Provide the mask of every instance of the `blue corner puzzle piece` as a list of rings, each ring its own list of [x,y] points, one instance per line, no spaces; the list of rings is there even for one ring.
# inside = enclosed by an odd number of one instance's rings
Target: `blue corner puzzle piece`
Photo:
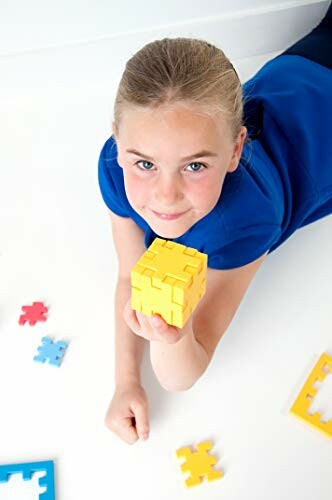
[[[68,346],[67,342],[59,341],[53,343],[52,339],[43,336],[42,341],[43,345],[38,348],[39,355],[37,355],[33,358],[35,362],[36,361],[43,363],[47,360],[49,360],[49,364],[54,365],[59,367],[61,365],[62,359]]]
[[[50,460],[51,461],[45,461],[26,463],[15,464],[5,465],[0,465],[0,483],[8,481],[10,475],[20,473],[23,475],[23,480],[27,481],[32,479],[32,475],[36,472],[47,472],[43,477],[40,477],[38,482],[40,487],[46,487],[46,491],[39,494],[39,500],[55,500],[54,470],[54,462]]]

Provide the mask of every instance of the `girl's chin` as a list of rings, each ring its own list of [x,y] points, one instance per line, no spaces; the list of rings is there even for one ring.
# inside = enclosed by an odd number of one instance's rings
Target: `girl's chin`
[[[190,228],[182,228],[176,227],[170,228],[172,227],[166,228],[161,225],[158,226],[154,224],[150,226],[153,231],[159,236],[164,239],[171,239],[178,238],[184,234]]]

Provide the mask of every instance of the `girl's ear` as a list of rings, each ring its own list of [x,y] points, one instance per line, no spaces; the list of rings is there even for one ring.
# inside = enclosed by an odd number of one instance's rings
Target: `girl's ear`
[[[114,135],[115,140],[117,136],[118,135],[118,131],[116,126],[115,123],[116,122],[112,122],[112,135]]]
[[[241,157],[244,144],[246,136],[247,136],[247,128],[244,126],[242,126],[237,140],[235,144],[233,154],[228,170],[226,171],[231,172],[235,171],[238,166]]]

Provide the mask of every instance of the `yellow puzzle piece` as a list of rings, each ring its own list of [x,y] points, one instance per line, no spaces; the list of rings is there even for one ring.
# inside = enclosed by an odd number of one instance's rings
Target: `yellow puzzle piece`
[[[321,421],[321,415],[318,411],[311,415],[308,410],[315,395],[316,395],[317,391],[313,386],[316,380],[323,382],[326,376],[330,373],[332,374],[332,357],[324,353],[323,353],[317,362],[304,385],[302,389],[290,410],[292,414],[304,420],[330,437],[332,437],[332,418],[326,422]]]
[[[190,448],[186,447],[179,449],[176,453],[178,458],[184,458],[187,460],[181,466],[181,471],[185,473],[189,471],[190,475],[185,482],[187,488],[189,488],[201,484],[201,478],[206,478],[210,482],[222,478],[222,473],[220,470],[216,470],[212,468],[217,462],[216,457],[207,453],[213,447],[210,441],[198,443],[196,452],[192,452]]]
[[[158,238],[156,238],[132,269],[131,274],[131,284],[132,288],[131,303],[131,308],[150,316],[157,313],[169,324],[182,328],[194,310],[206,291],[207,254],[202,253],[195,249],[178,243]]]

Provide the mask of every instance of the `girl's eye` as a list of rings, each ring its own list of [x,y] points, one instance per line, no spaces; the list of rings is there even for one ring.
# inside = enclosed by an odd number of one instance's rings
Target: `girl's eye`
[[[194,168],[190,171],[195,172],[197,172],[206,168],[205,165],[202,164],[197,162],[194,162],[190,164],[187,166],[192,167],[190,166],[195,165],[197,166],[198,164],[198,168]],[[203,169],[199,168],[202,167],[203,167]]]
[[[202,170],[206,168],[205,165],[202,164],[197,162],[194,162],[190,164],[189,163],[188,167],[192,167],[192,165],[196,166],[191,169],[192,172],[197,172]],[[142,170],[151,170],[153,164],[151,162],[143,160],[141,160],[136,162],[137,165],[142,164],[146,164],[142,166]]]
[[[151,170],[151,167],[153,164],[151,162],[143,160],[139,160],[141,161],[137,161],[136,164],[139,165],[140,163],[145,164],[149,164],[150,166],[150,167],[148,166],[149,167],[144,166],[143,165],[142,170]]]

